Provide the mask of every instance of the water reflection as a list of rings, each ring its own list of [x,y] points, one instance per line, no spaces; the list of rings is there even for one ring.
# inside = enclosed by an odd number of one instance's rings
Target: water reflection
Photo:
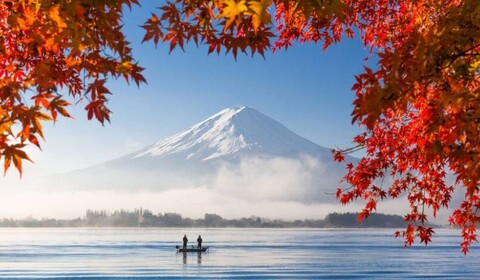
[[[197,252],[197,264],[201,264],[202,262],[202,252]],[[187,264],[187,257],[188,253],[186,252],[181,253],[183,254],[183,264]]]

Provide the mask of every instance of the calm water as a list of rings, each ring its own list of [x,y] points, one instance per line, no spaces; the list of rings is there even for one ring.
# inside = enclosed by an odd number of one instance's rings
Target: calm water
[[[0,279],[67,278],[90,279],[202,279],[266,279],[373,278],[383,279],[402,278],[480,279],[480,250],[476,244],[468,256],[463,256],[458,245],[460,241],[458,230],[439,230],[432,245],[404,249],[401,240],[393,239],[393,229],[377,230],[247,229],[0,229]],[[205,246],[211,246],[210,252],[201,254],[195,253],[184,254],[175,252],[175,245],[179,245],[184,233],[193,241],[201,233]]]

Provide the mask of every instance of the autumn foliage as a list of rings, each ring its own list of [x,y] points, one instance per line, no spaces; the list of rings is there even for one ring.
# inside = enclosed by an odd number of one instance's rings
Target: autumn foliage
[[[55,121],[59,115],[70,117],[67,108],[72,101],[84,104],[89,119],[95,118],[101,122],[109,121],[109,111],[106,104],[110,92],[105,85],[107,79],[122,77],[137,84],[145,81],[141,73],[142,69],[133,60],[129,46],[121,29],[122,10],[127,6],[135,4],[137,0],[109,1],[73,1],[22,0],[18,1],[0,1],[0,150],[5,172],[12,163],[22,173],[22,160],[29,160],[28,155],[24,151],[25,145],[32,144],[40,147],[39,138],[43,138],[42,121]]]
[[[334,158],[342,162],[346,153],[362,148],[366,154],[356,163],[347,163],[348,172],[343,180],[352,187],[336,192],[340,202],[346,204],[358,199],[365,201],[365,207],[358,220],[365,218],[375,210],[379,201],[390,198],[395,199],[406,195],[412,211],[405,215],[406,230],[396,234],[404,237],[406,246],[412,245],[417,237],[425,245],[431,241],[433,230],[425,225],[429,213],[436,215],[440,209],[448,206],[454,190],[460,188],[464,193],[464,200],[450,217],[450,223],[462,228],[462,251],[467,254],[469,245],[477,239],[476,228],[480,220],[480,49],[480,0],[214,0],[171,0],[160,4],[159,10],[151,14],[143,26],[145,32],[144,41],[169,44],[171,50],[191,42],[208,46],[208,53],[226,51],[235,57],[240,53],[259,54],[289,48],[297,41],[319,43],[325,51],[331,44],[357,36],[378,60],[377,66],[358,75],[352,89],[355,93],[353,122],[364,128],[364,132],[353,139],[356,147],[334,151]],[[109,91],[105,84],[106,79],[122,77],[137,84],[144,82],[140,67],[134,61],[121,29],[122,9],[138,3],[134,0],[111,1],[75,0],[54,1],[0,1],[0,64],[0,150],[7,169],[12,162],[21,172],[21,161],[28,158],[22,148],[30,142],[38,146],[38,137],[42,137],[41,121],[56,120],[58,114],[68,117],[66,96],[83,102],[89,119],[94,117],[102,122],[110,120],[106,102]],[[447,183],[446,175],[451,173],[456,182]]]

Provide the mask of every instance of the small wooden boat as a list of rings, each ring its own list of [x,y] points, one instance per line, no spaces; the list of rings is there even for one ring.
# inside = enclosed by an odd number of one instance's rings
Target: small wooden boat
[[[187,253],[188,252],[205,252],[209,249],[208,245],[207,247],[198,248],[196,247],[192,247],[184,249],[183,247],[177,246],[176,245],[177,252]]]

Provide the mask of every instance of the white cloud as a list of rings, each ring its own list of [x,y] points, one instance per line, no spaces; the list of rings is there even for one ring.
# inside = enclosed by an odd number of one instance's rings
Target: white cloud
[[[23,218],[31,215],[36,218],[50,217],[61,218],[73,218],[83,216],[86,209],[104,209],[108,210],[131,209],[142,207],[151,210],[155,213],[162,212],[173,212],[180,213],[185,217],[198,218],[203,217],[205,213],[216,213],[227,218],[234,218],[256,216],[287,219],[323,218],[326,214],[336,211],[355,211],[359,208],[354,206],[340,208],[338,204],[333,203],[317,204],[305,204],[298,202],[290,201],[250,201],[232,196],[221,194],[205,187],[188,189],[172,190],[161,192],[142,192],[136,193],[112,191],[76,191],[70,192],[60,191],[49,193],[38,191],[3,192],[0,198],[0,210],[3,217]]]
[[[218,171],[212,178],[211,188],[216,191],[223,194],[241,198],[248,201],[294,201],[298,202],[309,203],[321,201],[325,202],[329,201],[331,202],[334,198],[331,194],[335,192],[341,176],[339,173],[334,173],[317,159],[310,157],[302,157],[298,159],[284,158],[266,158],[255,157],[243,159],[238,165],[224,165],[220,167]]]
[[[38,217],[72,218],[84,215],[86,209],[104,209],[111,210],[122,209],[146,208],[156,212],[177,212],[186,217],[198,218],[207,213],[216,213],[227,218],[249,217],[253,215],[269,218],[300,219],[309,218],[322,218],[330,212],[360,211],[362,204],[361,200],[349,206],[341,206],[337,201],[334,194],[342,173],[341,169],[332,169],[317,159],[311,157],[291,158],[272,158],[248,157],[235,164],[223,164],[216,172],[206,175],[201,179],[177,178],[175,184],[170,180],[158,180],[157,188],[144,188],[140,185],[125,189],[112,187],[107,189],[97,188],[80,188],[69,186],[72,180],[53,185],[51,181],[38,170],[29,170],[21,180],[13,171],[3,181],[0,190],[0,217],[22,218],[31,215]],[[381,213],[405,215],[410,209],[405,197],[397,200],[389,200],[379,203],[377,210]],[[438,219],[432,222],[445,224],[451,210],[442,210]],[[119,179],[133,184],[139,179],[126,173],[124,178]],[[454,197],[453,205],[457,205],[462,197],[462,191],[457,191]],[[105,176],[98,181],[109,181]],[[105,173],[99,172],[99,176]]]

